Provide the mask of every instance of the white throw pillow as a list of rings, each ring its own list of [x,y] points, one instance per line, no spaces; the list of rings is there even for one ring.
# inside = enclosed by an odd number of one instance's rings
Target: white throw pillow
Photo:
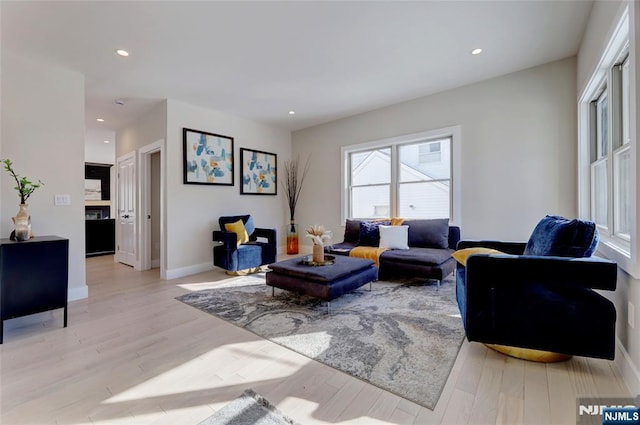
[[[409,249],[408,242],[408,225],[395,226],[379,225],[380,239],[379,247],[393,249],[402,249],[406,250]]]

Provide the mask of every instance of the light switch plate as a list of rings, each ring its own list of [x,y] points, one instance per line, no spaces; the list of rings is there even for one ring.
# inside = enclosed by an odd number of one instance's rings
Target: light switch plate
[[[633,329],[635,326],[635,310],[634,306],[635,305],[630,302],[628,302],[628,322],[629,326]]]
[[[70,194],[56,194],[54,197],[54,205],[57,206],[67,206],[71,204],[70,198]]]

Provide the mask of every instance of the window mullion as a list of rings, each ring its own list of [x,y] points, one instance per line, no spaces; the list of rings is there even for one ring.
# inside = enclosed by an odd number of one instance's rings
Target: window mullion
[[[390,195],[390,214],[393,218],[399,216],[398,209],[398,200],[399,192],[398,188],[399,176],[399,162],[398,145],[394,144],[391,148],[391,172]]]
[[[606,115],[607,123],[606,141],[607,149],[606,161],[607,163],[606,169],[607,179],[607,233],[611,236],[614,231],[614,214],[613,201],[614,195],[613,172],[613,153],[614,137],[618,132],[615,128],[615,119],[617,118],[616,109],[616,87],[620,85],[616,83],[616,78],[614,78],[614,71],[612,67],[607,74],[607,117]]]
[[[348,181],[347,184],[347,195],[346,193],[347,201],[347,216],[352,218],[353,214],[353,178],[352,174],[353,166],[353,157],[350,152],[348,155],[348,167],[346,171]]]

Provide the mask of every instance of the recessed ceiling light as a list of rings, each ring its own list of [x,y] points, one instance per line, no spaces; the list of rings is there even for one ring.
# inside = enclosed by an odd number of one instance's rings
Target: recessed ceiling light
[[[295,111],[291,110],[290,112],[289,110],[289,115],[294,115],[295,113]]]
[[[105,120],[101,118],[97,118],[96,121],[99,122],[104,122]]]
[[[121,49],[117,49],[119,50],[116,50],[116,53],[121,56],[125,57],[129,56],[129,52],[125,50]]]
[[[481,53],[482,53],[483,50],[481,48],[477,48],[471,51],[472,56],[473,55],[477,55]]]
[[[108,140],[104,140],[104,144],[105,143],[107,144],[111,142]]]

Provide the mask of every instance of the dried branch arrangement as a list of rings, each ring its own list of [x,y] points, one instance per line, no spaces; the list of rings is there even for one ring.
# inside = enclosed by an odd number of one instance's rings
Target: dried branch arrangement
[[[298,155],[295,159],[285,161],[284,166],[285,172],[284,187],[287,197],[290,214],[290,219],[293,223],[295,216],[295,211],[301,189],[309,168],[310,162],[310,157],[308,157],[303,169],[300,169],[300,159]]]

